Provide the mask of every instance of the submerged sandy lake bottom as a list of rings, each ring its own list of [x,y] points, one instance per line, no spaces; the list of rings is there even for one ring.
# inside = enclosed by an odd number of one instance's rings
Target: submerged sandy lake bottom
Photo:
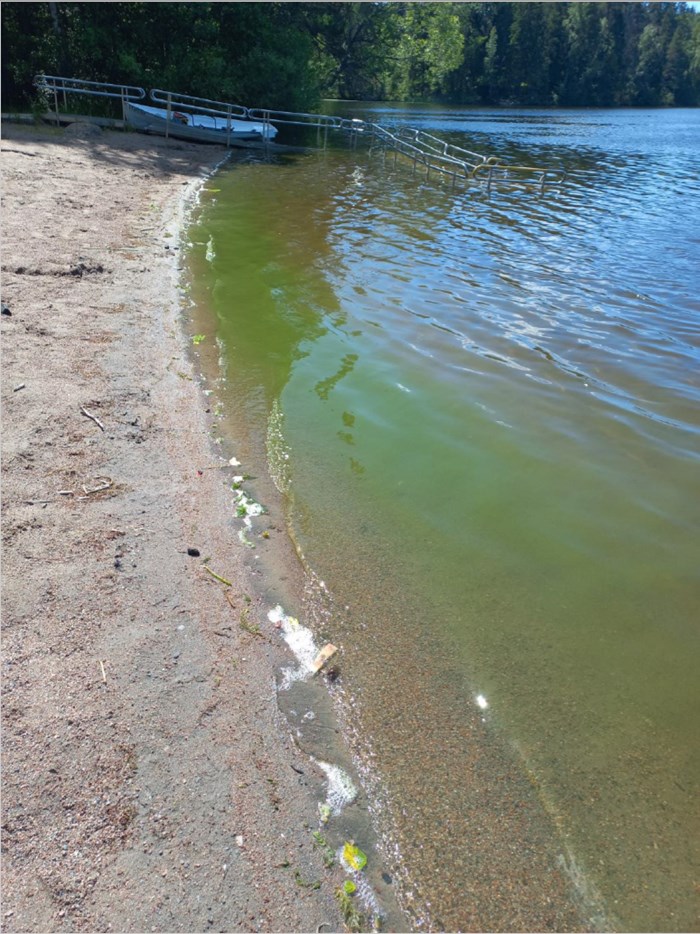
[[[570,177],[559,193],[451,191],[367,152],[338,149],[282,157],[234,159],[213,181],[190,232],[193,295],[210,310],[226,378],[222,398],[258,441],[252,473],[270,471],[284,498],[288,528],[308,570],[323,582],[329,638],[343,646],[342,716],[408,911],[417,926],[498,930],[527,924],[522,905],[534,905],[543,930],[573,923],[546,905],[573,882],[582,914],[594,926],[665,930],[693,929],[697,864],[698,581],[699,321],[697,297],[700,116],[692,111],[497,112],[377,108],[373,117],[417,124],[462,146],[520,161],[566,168]]]

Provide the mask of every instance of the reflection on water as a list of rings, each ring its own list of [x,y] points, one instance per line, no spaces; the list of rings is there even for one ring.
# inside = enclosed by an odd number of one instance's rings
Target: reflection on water
[[[328,151],[263,165],[247,158],[221,174],[220,193],[204,211],[196,241],[213,240],[215,257],[201,275],[210,285],[235,405],[262,433],[274,406],[276,432],[284,439],[291,529],[311,567],[324,578],[335,598],[332,640],[344,650],[343,714],[372,792],[377,818],[401,859],[402,898],[416,923],[455,929],[563,929],[580,923],[566,905],[566,886],[573,877],[590,924],[661,930],[692,929],[697,865],[697,681],[699,380],[697,163],[700,119],[695,112],[499,112],[377,107],[381,119],[406,119],[465,147],[568,170],[569,182],[543,198],[520,192],[450,192],[361,152]]]

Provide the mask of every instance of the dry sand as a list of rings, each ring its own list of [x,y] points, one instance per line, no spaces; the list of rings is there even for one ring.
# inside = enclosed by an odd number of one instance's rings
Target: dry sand
[[[296,747],[276,704],[273,679],[283,648],[240,627],[240,611],[249,608],[251,624],[263,618],[264,606],[242,596],[253,591],[231,523],[225,478],[211,448],[211,427],[182,333],[177,287],[177,227],[182,198],[223,155],[223,150],[118,133],[86,134],[4,125],[1,160],[4,186],[2,281],[2,370],[3,587],[2,922],[6,931],[297,931],[342,930],[334,893],[343,877],[338,868],[327,870],[310,834],[318,826],[317,801],[323,798],[323,776]],[[205,555],[214,570],[234,582],[226,600],[225,588],[202,569]],[[202,558],[188,557],[187,548],[199,548]]]

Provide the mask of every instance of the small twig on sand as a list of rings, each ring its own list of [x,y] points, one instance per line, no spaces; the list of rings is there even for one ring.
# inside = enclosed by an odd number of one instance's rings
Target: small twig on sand
[[[87,417],[97,424],[98,427],[103,431],[105,431],[105,427],[97,417],[81,406],[80,408],[80,412]]]
[[[225,596],[230,605],[233,609],[236,609],[236,605],[233,601],[234,599],[230,591],[226,590],[228,591],[225,591]]]
[[[225,585],[229,587],[233,586],[231,582],[217,574],[213,571],[205,564],[201,566],[212,576],[219,581]]]
[[[13,388],[13,392],[17,392],[25,388],[26,387],[26,383],[22,383]]]
[[[91,489],[89,489],[84,486],[82,488],[85,494],[88,495],[103,491],[108,489],[113,486],[113,481],[109,478],[106,477],[102,480],[106,480],[106,482],[99,486]]]
[[[3,147],[0,151],[5,152],[10,152],[24,155],[30,157],[36,157],[37,154],[35,153],[7,147]]]
[[[74,495],[74,491],[72,490],[59,490],[57,495],[66,496],[72,496]]]
[[[105,685],[107,681],[105,669],[102,659],[99,659],[100,668],[101,668],[102,679]]]

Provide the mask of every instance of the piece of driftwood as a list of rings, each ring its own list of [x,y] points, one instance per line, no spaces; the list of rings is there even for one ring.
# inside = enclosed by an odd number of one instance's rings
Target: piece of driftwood
[[[93,414],[88,411],[88,410],[81,406],[80,409],[81,414],[82,414],[90,419],[103,431],[105,431],[105,428],[101,421]]]
[[[84,486],[82,488],[85,494],[88,495],[96,493],[101,492],[110,488],[113,484],[113,481],[109,478],[105,477],[103,478],[94,478],[97,479],[102,479],[107,482],[104,482],[99,486],[89,489]]]
[[[317,673],[337,651],[337,647],[331,643],[327,643],[319,652],[311,666],[314,673]]]
[[[225,591],[225,596],[227,601],[233,609],[236,609],[236,604],[235,606],[234,598],[230,590],[226,590],[228,591]]]

